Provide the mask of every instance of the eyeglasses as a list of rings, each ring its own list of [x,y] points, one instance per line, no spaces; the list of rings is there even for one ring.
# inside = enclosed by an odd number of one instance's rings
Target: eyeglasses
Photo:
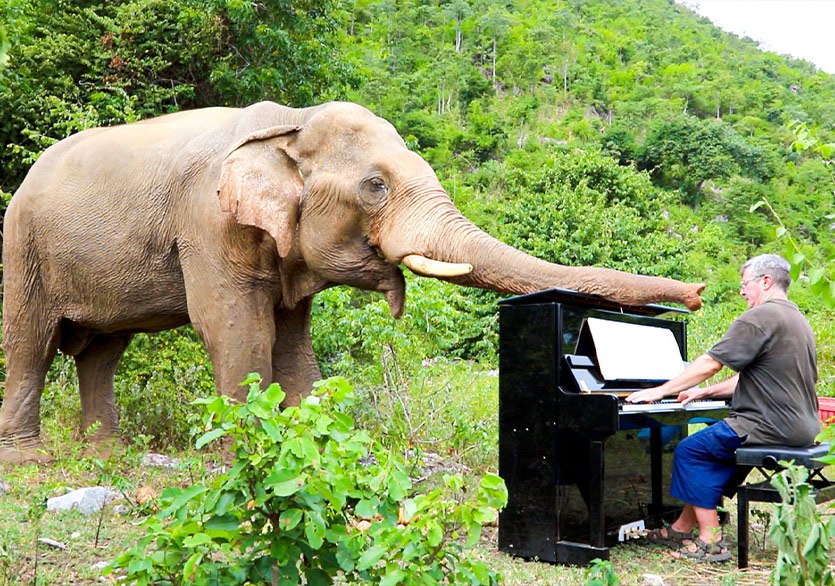
[[[760,279],[766,276],[762,274],[740,281],[740,289],[744,289],[750,281],[755,281]]]

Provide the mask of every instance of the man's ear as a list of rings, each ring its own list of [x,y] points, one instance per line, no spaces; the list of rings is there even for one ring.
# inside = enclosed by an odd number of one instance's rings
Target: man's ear
[[[289,254],[296,232],[300,202],[303,190],[303,183],[298,171],[297,162],[287,153],[300,128],[296,126],[278,126],[253,133],[234,144],[222,164],[218,192],[218,197],[223,211],[232,213],[239,223],[260,228],[268,232],[276,242],[279,255],[283,258]]]

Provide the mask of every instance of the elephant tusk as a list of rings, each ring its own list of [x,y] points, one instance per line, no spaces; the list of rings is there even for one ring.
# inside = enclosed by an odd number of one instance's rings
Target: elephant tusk
[[[414,272],[423,276],[436,277],[457,277],[471,273],[473,269],[472,265],[467,263],[449,263],[433,260],[417,254],[410,254],[402,259],[402,263]]]

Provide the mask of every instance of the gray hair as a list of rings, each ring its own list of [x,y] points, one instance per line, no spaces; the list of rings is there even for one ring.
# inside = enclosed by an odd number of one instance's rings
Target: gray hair
[[[791,283],[791,278],[789,274],[791,267],[790,263],[786,259],[779,255],[775,254],[763,254],[751,258],[745,262],[740,270],[741,275],[750,267],[755,276],[760,276],[767,275],[771,276],[775,284],[785,292]]]

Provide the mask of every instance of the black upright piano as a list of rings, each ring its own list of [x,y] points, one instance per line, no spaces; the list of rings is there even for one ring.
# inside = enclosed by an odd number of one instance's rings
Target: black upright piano
[[[686,409],[675,401],[637,406],[626,405],[622,399],[629,392],[659,384],[659,380],[631,376],[626,379],[608,380],[596,356],[612,341],[600,338],[624,330],[628,337],[614,343],[627,357],[657,349],[646,339],[671,338],[682,362],[687,356],[685,310],[658,305],[622,306],[595,296],[557,289],[501,300],[500,304],[499,377],[499,472],[507,484],[509,500],[499,519],[499,550],[512,555],[556,563],[584,565],[596,558],[608,559],[610,547],[676,516],[682,506],[668,495],[672,456],[675,446],[688,432],[690,425],[715,422],[727,416],[727,408],[722,401],[689,404]]]

